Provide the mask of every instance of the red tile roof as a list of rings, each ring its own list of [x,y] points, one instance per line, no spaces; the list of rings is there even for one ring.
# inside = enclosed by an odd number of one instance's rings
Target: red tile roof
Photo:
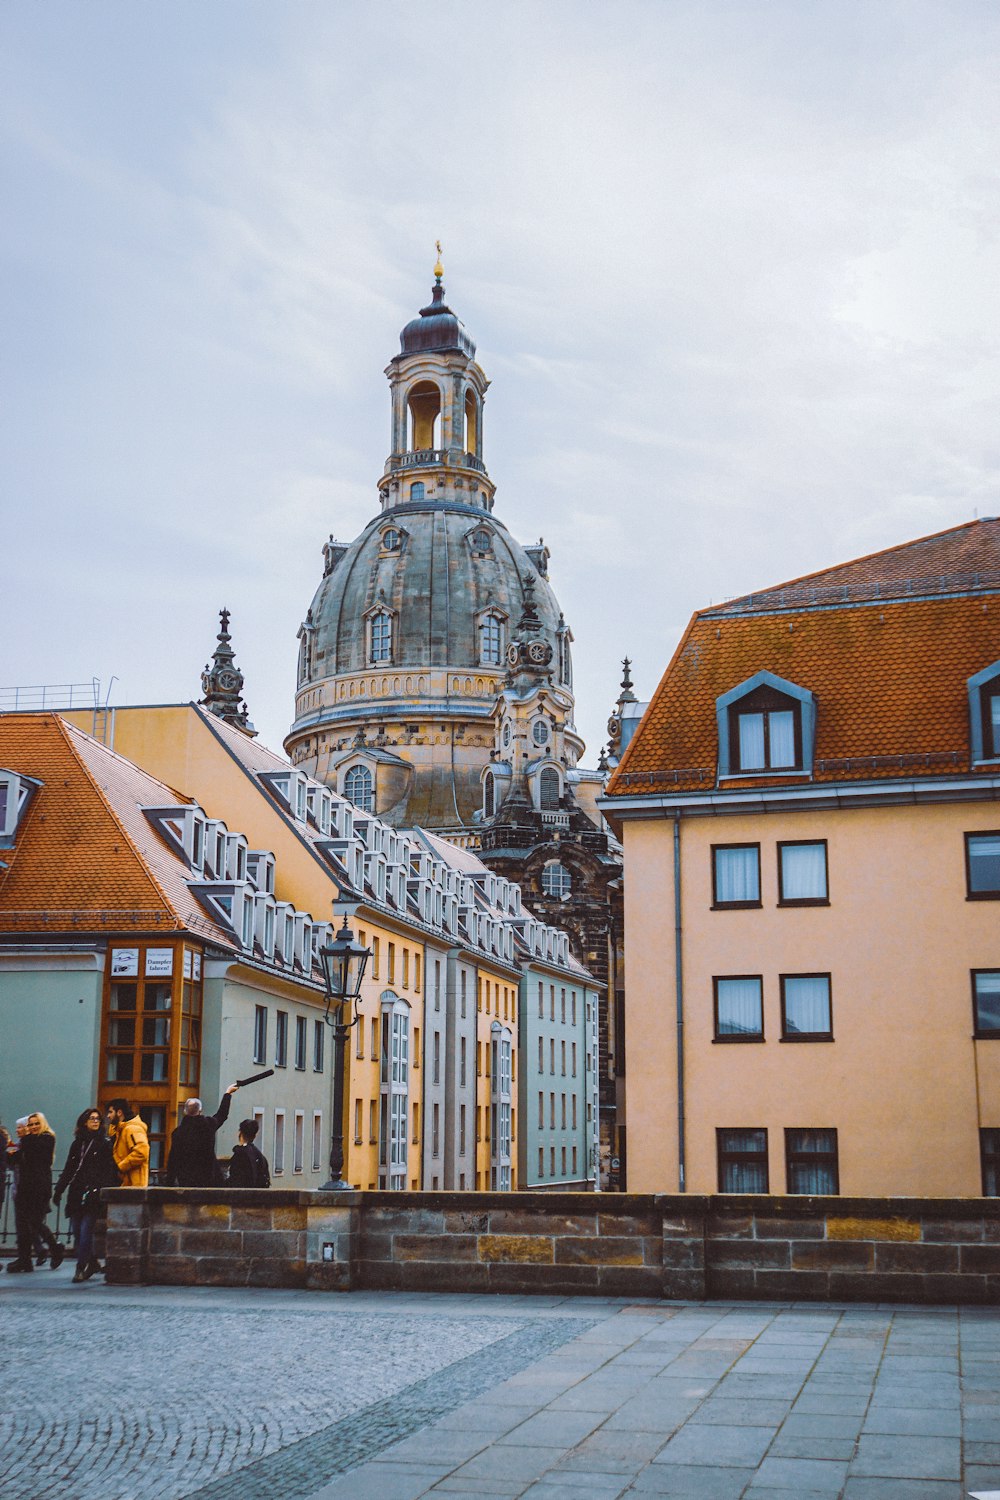
[[[234,948],[231,936],[208,919],[187,888],[188,867],[158,837],[141,810],[144,806],[180,805],[189,801],[54,714],[0,714],[0,767],[38,779],[43,784],[25,812],[13,849],[2,853],[8,870],[0,870],[0,930],[86,933],[189,929],[227,948]]]
[[[607,788],[609,797],[710,789],[717,783],[716,699],[764,669],[815,694],[816,738],[812,783],[954,774],[971,769],[967,678],[1000,659],[1000,520],[978,521],[695,614]]]

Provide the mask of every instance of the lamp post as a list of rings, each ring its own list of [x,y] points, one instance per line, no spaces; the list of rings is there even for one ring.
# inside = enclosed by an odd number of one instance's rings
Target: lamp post
[[[334,1048],[332,1088],[332,1122],[330,1160],[330,1180],[323,1185],[322,1191],[340,1191],[349,1189],[351,1185],[343,1180],[344,1152],[343,1127],[344,1076],[346,1060],[345,1046],[350,1030],[360,1021],[360,1015],[350,1016],[360,993],[363,976],[371,951],[355,943],[345,913],[342,926],[333,943],[320,949],[326,994],[325,1022],[332,1030]]]

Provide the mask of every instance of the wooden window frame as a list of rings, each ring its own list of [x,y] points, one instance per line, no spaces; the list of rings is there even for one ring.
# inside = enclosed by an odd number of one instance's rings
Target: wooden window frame
[[[786,1127],[784,1131],[786,1191],[788,1196],[812,1196],[797,1192],[792,1185],[792,1164],[823,1162],[832,1166],[834,1186],[832,1194],[814,1196],[840,1196],[839,1151],[839,1134],[836,1127]],[[834,1139],[834,1148],[832,1152],[793,1152],[791,1148],[791,1137],[807,1131],[821,1131],[832,1135]]]
[[[987,1197],[1000,1196],[1000,1127],[979,1127],[979,1137],[982,1196]],[[987,1187],[987,1172],[990,1165],[995,1173],[998,1193],[989,1193]],[[995,1150],[987,1150],[988,1137],[993,1139]]]
[[[761,893],[762,888],[760,842],[749,842],[716,844],[710,845],[711,859],[712,893],[712,910],[761,909],[762,905]],[[757,900],[737,901],[725,901],[719,899],[716,860],[716,853],[739,849],[755,849],[757,854],[757,874],[758,896]]]
[[[729,774],[766,777],[775,774],[804,774],[803,755],[802,705],[800,701],[764,683],[731,704],[728,709],[729,763]],[[744,768],[740,758],[739,735],[739,716],[744,713],[763,713],[764,749],[764,764],[759,767]],[[770,751],[770,715],[776,712],[791,712],[793,716],[794,765],[772,766]]]
[[[780,1042],[795,1043],[822,1043],[834,1041],[832,1012],[832,976],[830,972],[817,971],[815,972],[798,972],[779,975],[781,1031]],[[828,1000],[829,1028],[827,1032],[803,1033],[795,1032],[789,1033],[786,1026],[785,985],[787,979],[817,979],[826,978]]]
[[[714,1032],[713,1041],[720,1044],[729,1045],[757,1044],[765,1042],[763,991],[763,974],[728,974],[713,977],[713,1020]],[[719,983],[729,980],[751,980],[758,981],[760,993],[760,1032],[751,1034],[729,1033],[719,1033]]]
[[[972,891],[971,871],[970,840],[980,838],[991,838],[1000,839],[1000,830],[983,830],[965,831],[964,836],[965,864],[967,889],[966,900],[973,901],[1000,900],[1000,887],[986,891]]]
[[[984,974],[1000,974],[1000,969],[993,969],[977,968],[970,971],[973,1012],[973,1034],[975,1039],[995,1039],[1000,1038],[1000,1024],[994,1029],[981,1029],[979,1022],[978,1001],[976,981],[978,976]]]
[[[768,1131],[766,1127],[736,1126],[732,1127],[716,1127],[717,1193],[732,1196],[723,1185],[724,1180],[723,1167],[727,1161],[744,1163],[751,1161],[763,1164],[765,1183],[763,1193],[770,1193],[769,1154],[769,1146]],[[737,1130],[743,1132],[755,1131],[763,1135],[764,1145],[762,1151],[752,1152],[735,1152],[724,1149],[722,1138]]]
[[[777,841],[777,866],[778,906],[787,908],[825,906],[830,905],[829,861],[828,844],[827,839],[812,839],[786,840]],[[826,893],[825,897],[786,898],[783,894],[782,863],[782,851],[786,848],[815,846],[822,845],[824,853],[824,878]]]

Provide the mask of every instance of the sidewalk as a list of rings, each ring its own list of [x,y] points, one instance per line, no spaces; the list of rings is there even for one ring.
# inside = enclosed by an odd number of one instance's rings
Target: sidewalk
[[[637,1302],[614,1299],[270,1292],[260,1290],[72,1287],[65,1268],[0,1279],[0,1375],[7,1398],[0,1419],[0,1487],[6,1500],[306,1500],[417,1500],[421,1496],[529,1497],[533,1500],[611,1500],[624,1494],[689,1500],[959,1500],[971,1490],[1000,1490],[1000,1310]]]

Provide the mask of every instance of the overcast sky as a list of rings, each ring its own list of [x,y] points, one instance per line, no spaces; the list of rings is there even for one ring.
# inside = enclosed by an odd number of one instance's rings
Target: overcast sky
[[[552,550],[551,580],[574,633],[578,719],[594,764],[627,652],[641,697],[650,695],[693,608],[998,510],[1000,9],[993,1],[739,0],[453,4],[224,0],[1,0],[0,31],[3,568],[0,589],[0,686],[115,679],[113,702],[164,702],[194,697],[226,603],[251,713],[266,742],[279,749],[293,713],[297,629],[320,578],[324,538],[352,539],[373,513],[390,431],[386,366],[403,325],[428,298],[436,237],[443,241],[448,301],[468,326],[489,379],[483,441],[500,517],[523,543],[543,536]]]

